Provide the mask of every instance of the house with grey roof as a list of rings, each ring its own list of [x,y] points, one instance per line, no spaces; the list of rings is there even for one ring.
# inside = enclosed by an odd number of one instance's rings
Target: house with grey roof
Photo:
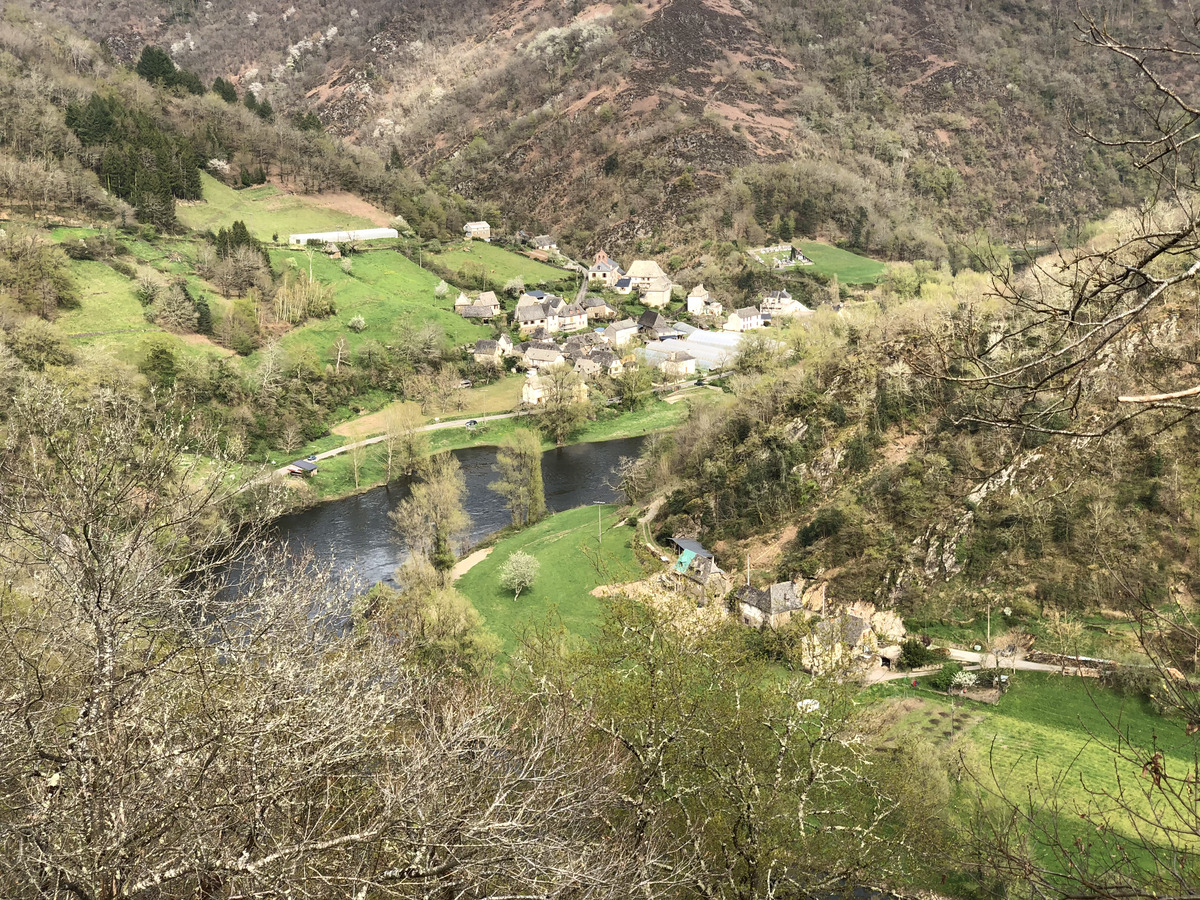
[[[490,242],[491,233],[489,224],[485,221],[475,221],[466,223],[463,227],[464,234],[468,240],[475,239],[482,240],[486,242]]]
[[[756,307],[745,307],[732,312],[722,327],[725,331],[742,332],[758,329],[763,327],[762,315]]]
[[[761,589],[748,585],[741,586],[737,593],[738,612],[745,624],[759,627],[763,626],[776,627],[786,624],[797,610],[803,610],[802,584],[798,587],[796,582],[786,581]]]
[[[618,316],[619,311],[602,298],[590,294],[582,303],[589,323],[612,320]]]
[[[657,279],[664,278],[669,282],[667,274],[655,260],[637,260],[632,263],[627,272],[627,276],[630,280],[630,284],[633,289],[641,289]]]
[[[588,282],[598,282],[608,287],[614,287],[618,279],[624,277],[625,272],[614,260],[610,259],[605,250],[601,250],[596,253],[593,264],[589,268],[587,274]]]
[[[610,345],[614,347],[622,347],[634,340],[639,332],[638,324],[633,320],[627,318],[611,324],[604,330],[604,336]]]
[[[759,305],[760,310],[764,315],[769,315],[773,318],[787,318],[812,314],[812,310],[797,300],[786,290],[778,290],[765,293]]]

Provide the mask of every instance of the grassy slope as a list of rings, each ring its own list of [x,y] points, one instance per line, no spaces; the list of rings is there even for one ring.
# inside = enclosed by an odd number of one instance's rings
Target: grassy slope
[[[226,356],[230,353],[199,336],[179,337],[146,320],[143,308],[135,295],[136,282],[117,272],[105,263],[85,260],[71,260],[70,271],[80,289],[80,306],[76,309],[64,311],[56,321],[57,328],[71,337],[72,345],[129,364],[140,362],[149,340],[167,340],[181,359],[198,359],[206,355]],[[136,267],[141,274],[156,270],[166,276],[190,273],[190,257],[195,247],[190,241],[169,240],[153,245],[137,239],[122,236],[121,240],[131,252],[121,260]],[[51,232],[52,238],[58,241],[96,234],[97,229],[61,228]],[[208,286],[193,276],[188,279],[191,288],[197,293],[214,299]]]
[[[506,656],[516,651],[523,632],[559,618],[568,632],[584,637],[592,635],[603,614],[603,602],[588,593],[599,585],[637,579],[642,576],[629,543],[635,531],[618,523],[615,506],[603,506],[604,550],[597,556],[597,512],[589,506],[557,514],[525,530],[498,540],[493,553],[461,577],[456,586],[470,599],[491,630],[500,638]],[[541,563],[539,576],[529,591],[514,602],[511,592],[499,587],[499,571],[507,557],[518,550],[533,554]]]
[[[234,220],[242,220],[253,235],[260,240],[269,241],[277,232],[280,241],[285,241],[290,233],[327,231],[377,227],[373,222],[355,215],[310,205],[300,198],[283,192],[270,184],[236,191],[208,175],[201,173],[205,202],[192,205],[179,204],[176,217],[188,227],[203,231],[228,227]]]
[[[427,322],[439,325],[454,344],[468,343],[492,334],[491,328],[470,323],[453,312],[453,291],[440,299],[434,293],[438,278],[398,253],[385,251],[355,254],[351,261],[351,274],[343,273],[340,262],[315,253],[312,261],[314,278],[335,286],[336,315],[326,319],[314,320],[283,336],[282,343],[289,349],[307,347],[325,358],[338,337],[345,337],[351,350],[369,340],[390,344],[403,322],[418,327]],[[309,263],[304,251],[276,250],[271,253],[274,267],[281,272],[288,268],[290,259],[305,273]],[[368,326],[359,335],[351,331],[347,325],[355,315],[361,315]]]
[[[796,242],[795,246],[815,264],[811,270],[827,275],[837,275],[840,283],[847,284],[863,284],[877,281],[885,269],[885,264],[829,245],[813,242]]]
[[[490,244],[474,241],[455,246],[433,256],[437,261],[454,271],[459,271],[468,263],[482,264],[487,270],[490,281],[497,287],[501,287],[512,278],[518,276],[522,277],[528,287],[556,282],[561,279],[574,277],[572,273]]]
[[[1089,807],[1088,790],[1112,789],[1114,782],[1114,756],[1104,745],[1114,739],[1113,724],[1142,746],[1149,746],[1154,735],[1165,753],[1168,767],[1177,772],[1188,766],[1197,742],[1185,735],[1180,722],[1158,716],[1145,700],[1122,697],[1091,680],[1039,673],[1018,672],[1013,687],[996,706],[958,701],[956,718],[974,720],[965,734],[976,755],[972,766],[985,785],[993,788],[992,772],[1011,799],[1020,799],[1027,788],[1039,782],[1046,788],[1060,778],[1059,795],[1069,810]],[[912,691],[905,680],[871,688],[874,697],[921,697],[927,704],[901,724],[905,728],[923,728],[925,739],[948,743],[949,717],[942,717],[937,725],[932,724],[938,710],[949,710],[948,698],[922,689]],[[1085,834],[1076,813],[1060,817],[1058,824],[1068,839]],[[1141,769],[1122,764],[1121,779],[1136,793],[1142,789]],[[1119,834],[1131,834],[1128,819],[1114,815],[1111,825]],[[969,804],[962,804],[962,815],[969,815]]]

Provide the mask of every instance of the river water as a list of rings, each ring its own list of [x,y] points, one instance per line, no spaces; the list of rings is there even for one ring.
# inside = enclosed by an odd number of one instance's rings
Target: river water
[[[343,499],[326,502],[305,511],[276,520],[275,531],[290,552],[311,551],[318,561],[331,561],[335,571],[349,575],[366,585],[382,581],[394,584],[394,572],[408,554],[397,540],[388,513],[408,495],[408,483],[401,481]],[[599,501],[612,502],[617,498],[615,470],[621,457],[637,457],[644,439],[640,437],[562,447],[542,454],[542,470],[548,510],[556,512]],[[467,488],[465,507],[471,519],[470,542],[475,543],[510,523],[511,519],[502,498],[486,486],[496,478],[494,446],[452,451],[462,466]]]

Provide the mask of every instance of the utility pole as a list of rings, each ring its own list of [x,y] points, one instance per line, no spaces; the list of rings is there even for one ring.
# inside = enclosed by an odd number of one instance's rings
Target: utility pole
[[[592,503],[597,507],[598,539],[598,547],[602,547],[602,511],[603,501],[596,500]]]

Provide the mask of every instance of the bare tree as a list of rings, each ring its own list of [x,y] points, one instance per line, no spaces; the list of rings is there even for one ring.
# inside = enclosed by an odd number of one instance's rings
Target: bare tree
[[[153,432],[165,414],[102,396],[76,397],[42,385],[17,396],[14,438],[0,454],[0,847],[0,891],[4,896],[96,900],[166,896],[268,898],[471,896],[627,898],[663,896],[661,881],[646,879],[632,859],[630,829],[607,815],[618,802],[621,759],[613,746],[590,740],[573,714],[546,704],[522,702],[489,679],[465,680],[412,665],[402,634],[349,626],[350,594],[304,563],[275,557],[252,529],[230,530],[221,523],[233,489],[219,463],[187,466],[197,444]]]
[[[946,338],[912,352],[923,372],[933,372],[973,392],[963,417],[999,426],[1043,433],[1098,437],[1151,410],[1163,411],[1168,425],[1200,410],[1200,388],[1171,344],[1172,326],[1163,322],[1165,311],[1191,316],[1182,289],[1200,276],[1200,166],[1195,129],[1200,120],[1200,105],[1189,96],[1196,58],[1195,25],[1164,16],[1163,41],[1154,45],[1128,41],[1111,31],[1109,19],[1084,11],[1077,25],[1081,41],[1124,62],[1136,99],[1131,105],[1138,113],[1123,134],[1100,130],[1085,118],[1076,123],[1077,132],[1097,145],[1127,151],[1154,187],[1144,206],[1123,223],[1110,241],[1057,252],[1018,275],[1009,267],[993,266],[994,292],[1001,303],[971,304],[956,317]]]

